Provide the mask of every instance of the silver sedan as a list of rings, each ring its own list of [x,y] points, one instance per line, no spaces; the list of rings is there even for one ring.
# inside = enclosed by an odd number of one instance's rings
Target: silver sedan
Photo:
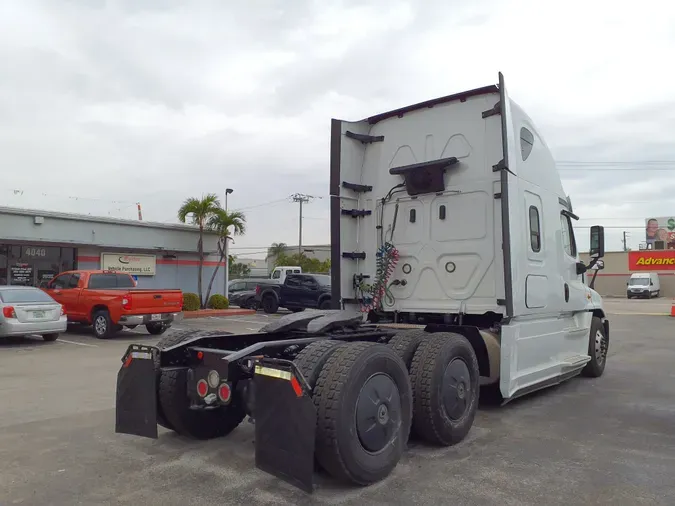
[[[0,286],[0,338],[10,336],[41,335],[45,341],[53,341],[57,339],[59,334],[67,329],[67,319],[62,306],[46,293],[38,288],[21,286]]]

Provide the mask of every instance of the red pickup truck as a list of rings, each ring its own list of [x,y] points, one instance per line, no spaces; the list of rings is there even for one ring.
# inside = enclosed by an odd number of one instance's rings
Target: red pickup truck
[[[94,334],[97,338],[104,339],[119,331],[124,327],[134,328],[138,325],[145,325],[150,334],[159,335],[166,331],[174,321],[182,319],[182,291],[178,289],[138,289],[134,280],[128,273],[96,270],[98,271],[73,271],[63,272],[49,282],[44,290],[53,298],[64,306],[68,321],[92,325]]]

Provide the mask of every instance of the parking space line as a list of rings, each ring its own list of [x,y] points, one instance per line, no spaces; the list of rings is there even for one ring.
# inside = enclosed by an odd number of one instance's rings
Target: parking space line
[[[245,323],[254,324],[262,326],[266,324],[262,322],[233,318],[228,316],[226,321],[233,321]]]
[[[89,344],[76,342],[63,339],[60,338],[55,342],[60,343],[64,343],[82,346],[89,347],[98,347],[98,345]]]

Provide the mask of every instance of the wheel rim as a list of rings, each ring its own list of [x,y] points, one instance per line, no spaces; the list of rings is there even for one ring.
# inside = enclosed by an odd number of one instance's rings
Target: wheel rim
[[[602,332],[598,330],[595,336],[595,358],[598,365],[602,365],[606,358],[607,349],[607,345],[605,337]]]
[[[100,334],[104,334],[106,331],[107,325],[105,317],[99,315],[96,319],[95,324],[94,326],[97,333]]]
[[[392,378],[388,374],[378,373],[367,379],[360,391],[355,412],[357,434],[361,444],[365,450],[371,453],[379,452],[387,446],[396,436],[401,423],[401,403],[399,390]]]
[[[451,420],[456,421],[462,418],[469,408],[473,394],[469,369],[463,359],[454,358],[447,366],[444,372],[442,386],[442,392],[443,406],[447,415]]]

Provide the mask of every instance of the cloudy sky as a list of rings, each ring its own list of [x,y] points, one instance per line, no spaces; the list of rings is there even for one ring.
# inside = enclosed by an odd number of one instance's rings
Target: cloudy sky
[[[3,0],[0,4],[0,123],[1,205],[47,209],[134,218],[136,201],[141,201],[145,220],[172,221],[183,198],[234,188],[228,204],[249,214],[249,234],[234,244],[245,257],[274,241],[297,244],[297,206],[284,199],[295,191],[322,197],[305,206],[304,244],[328,242],[328,167],[330,118],[357,119],[403,105],[496,82],[498,70],[504,72],[510,95],[528,111],[553,149],[582,226],[599,223],[609,226],[608,249],[619,249],[622,230],[631,231],[630,244],[636,248],[641,236],[645,216],[675,216],[675,89],[672,70],[675,51],[675,3],[666,1],[620,2],[603,0],[555,2],[524,0],[363,0],[250,0],[245,2],[156,0]],[[587,230],[578,229],[580,245],[585,247]]]

